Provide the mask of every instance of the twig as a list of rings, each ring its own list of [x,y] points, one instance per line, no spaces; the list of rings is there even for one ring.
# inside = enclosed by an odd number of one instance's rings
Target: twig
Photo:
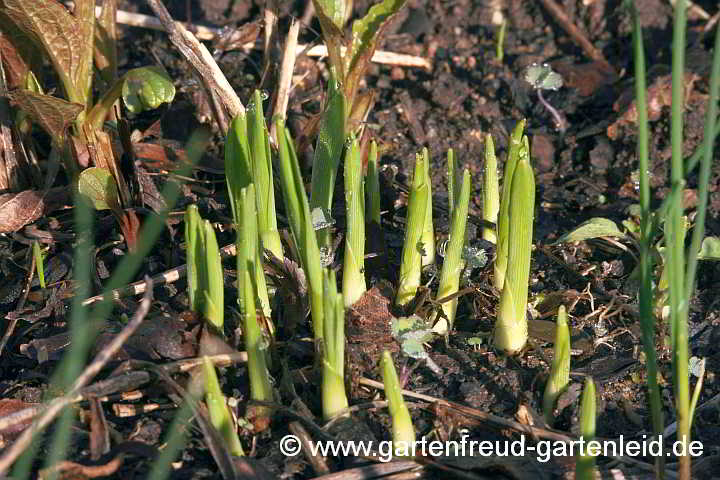
[[[422,57],[385,51],[376,51],[370,61],[376,63],[400,66],[422,68],[428,70],[432,70],[432,63],[427,59]],[[119,24],[162,31],[168,30],[158,18],[147,15],[118,10],[116,19]],[[191,30],[198,40],[207,41],[212,41],[221,35],[221,29],[195,24],[190,24],[179,22],[174,22],[187,30]],[[322,57],[327,56],[327,50],[323,44],[308,49],[308,45],[297,44],[296,55],[303,53],[311,57]],[[252,42],[244,45],[244,49],[254,49],[258,44]],[[96,14],[100,11],[98,6]]]
[[[246,112],[244,106],[215,61],[205,46],[180,23],[174,21],[165,7],[160,0],[147,0],[148,4],[157,16],[167,32],[171,41],[196,70],[205,83],[216,92],[231,119]]]
[[[585,52],[589,57],[598,62],[602,63],[604,67],[610,71],[614,71],[614,69],[605,58],[601,51],[594,46],[581,31],[567,16],[563,8],[553,0],[540,0],[545,8],[558,23]]]
[[[48,406],[32,426],[24,431],[21,435],[3,454],[0,458],[0,474],[6,474],[10,467],[31,443],[35,435],[49,425],[64,408],[72,404],[78,396],[81,388],[94,378],[142,323],[150,308],[152,300],[152,280],[146,276],[148,288],[137,310],[130,321],[96,357],[93,361],[76,380],[67,394],[51,401]]]
[[[85,306],[104,300],[107,295],[113,299],[117,300],[124,297],[138,295],[146,292],[149,283],[145,280],[132,283],[128,286],[115,289],[110,292],[91,297],[83,301],[82,305]],[[152,277],[152,284],[155,286],[172,283],[186,276],[187,266],[186,264],[166,271]],[[223,259],[235,256],[236,252],[236,245],[232,243],[220,249],[220,254]]]
[[[279,114],[281,118],[285,119],[288,106],[292,80],[296,57],[295,53],[297,48],[300,23],[293,19],[289,28],[279,75],[278,87],[272,119]],[[275,123],[273,122],[270,130],[270,134],[276,141]]]

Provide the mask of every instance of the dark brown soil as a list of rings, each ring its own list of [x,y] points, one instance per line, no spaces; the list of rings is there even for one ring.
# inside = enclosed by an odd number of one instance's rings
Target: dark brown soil
[[[460,164],[472,173],[471,216],[480,218],[484,135],[492,133],[500,160],[504,162],[509,133],[519,119],[527,118],[537,190],[531,293],[535,299],[532,346],[515,359],[502,356],[488,346],[497,293],[489,284],[489,270],[475,271],[469,280],[477,289],[461,298],[455,330],[447,342],[435,340],[427,351],[442,373],[395,353],[397,367],[406,379],[405,389],[458,403],[511,420],[522,407],[540,413],[552,342],[556,298],[569,306],[573,330],[572,393],[591,375],[599,389],[597,435],[638,439],[651,431],[636,295],[631,275],[636,265],[636,248],[627,242],[624,249],[601,241],[555,246],[553,241],[592,217],[606,217],[621,225],[638,199],[632,176],[635,169],[635,128],[627,112],[632,109],[632,57],[628,15],[617,0],[561,1],[571,19],[605,55],[616,76],[594,65],[538,1],[501,0],[509,19],[502,63],[495,58],[496,28],[491,22],[489,2],[466,0],[415,0],[388,31],[382,49],[431,58],[432,71],[373,64],[368,73],[366,87],[376,90],[376,102],[366,125],[381,146],[381,165],[397,167],[397,176],[387,169],[383,181],[383,227],[388,256],[379,269],[368,264],[368,273],[378,287],[348,317],[348,370],[352,377],[350,405],[381,399],[378,391],[356,384],[360,377],[380,379],[377,360],[382,348],[399,351],[389,332],[392,292],[402,244],[408,169],[423,146],[430,150],[437,237],[447,237],[446,151],[452,147]],[[33,287],[22,319],[4,351],[0,377],[1,397],[37,403],[50,394],[49,379],[65,346],[72,266],[72,242],[60,236],[51,249],[53,297]],[[180,146],[200,123],[212,121],[196,78],[163,33],[122,27],[121,70],[161,61],[175,80],[179,95],[169,108],[133,119],[131,128],[144,130],[160,118],[160,132],[144,141]],[[693,438],[702,441],[708,461],[697,468],[694,478],[709,478],[718,471],[712,452],[720,448],[720,417],[715,396],[720,392],[720,305],[720,271],[714,262],[701,262],[690,316],[691,356],[707,359],[706,376],[693,426]],[[643,15],[651,91],[659,106],[651,125],[651,151],[654,203],[657,207],[669,190],[669,76],[672,9],[664,0],[636,1]],[[194,355],[199,333],[193,322],[177,318],[187,305],[184,281],[157,288],[151,330],[124,351],[125,357],[163,362]],[[176,411],[163,388],[144,388],[144,399],[119,403],[164,405],[163,409],[122,419],[105,403],[105,414],[114,434],[113,446],[136,442],[151,447],[148,456],[133,452],[114,478],[144,478]],[[297,398],[282,387],[282,404],[303,412],[294,400],[302,400],[321,424],[319,380],[310,371],[313,345],[301,340],[313,334],[290,300],[277,310],[296,320],[273,318],[280,329],[275,378],[281,380],[281,357],[293,374]],[[688,91],[684,152],[689,156],[702,141],[712,36],[701,37],[704,20],[690,21],[687,70],[693,81]],[[194,182],[186,184],[177,212],[196,202],[205,218],[227,225],[231,216],[222,175],[212,172],[222,168],[222,138],[217,133]],[[273,478],[311,478],[318,475],[301,457],[284,458],[277,447],[293,417],[279,411],[268,430],[256,436],[244,429],[243,443]],[[515,439],[518,432],[496,429],[418,401],[412,409],[416,433],[437,438],[459,438],[458,429],[467,427],[472,440]],[[235,25],[261,18],[261,8],[251,1],[213,0],[186,2],[171,0],[167,5],[176,19],[216,25]],[[293,91],[287,120],[297,139],[321,106],[325,70],[313,59],[299,59],[294,75],[307,77]],[[560,478],[574,467],[561,457],[546,463],[498,458],[459,467],[474,478]],[[25,236],[0,237],[4,279],[0,284],[0,314],[14,312],[27,275]],[[563,74],[567,85],[545,98],[568,118],[569,128],[562,134],[523,77],[525,67],[546,61]],[[235,50],[218,56],[220,66],[244,101],[261,82],[263,59],[257,49],[247,54]],[[217,467],[199,430],[192,429],[173,478],[220,478]],[[182,227],[177,220],[171,223],[136,279],[182,265]],[[667,328],[659,323],[657,346],[666,425],[674,421],[671,356],[666,344]],[[245,365],[219,370],[225,393],[237,399],[242,414],[248,394]],[[356,418],[379,440],[390,439],[389,418],[385,408],[361,409]],[[714,162],[706,234],[720,236],[720,162]],[[123,255],[124,243],[103,246],[96,254],[97,290]],[[87,424],[78,423],[67,459],[89,465]],[[577,399],[570,394],[554,428],[577,434]],[[100,214],[94,228],[99,247],[119,235],[112,217]],[[40,222],[41,229],[71,232],[72,215],[62,211]],[[235,310],[234,261],[227,261],[226,301],[228,315]],[[280,30],[286,30],[289,15],[302,16],[305,2],[283,2]],[[301,32],[301,42],[319,42],[317,20]],[[150,14],[144,2],[121,0],[120,9]],[[694,213],[696,178],[687,184],[688,214]],[[114,314],[135,312],[137,300],[127,298]],[[232,232],[225,228],[217,240],[222,246],[233,242]],[[355,0],[355,16],[364,13],[372,1]],[[356,466],[350,460],[332,459],[335,470]],[[425,476],[451,479],[448,472],[429,469]],[[697,2],[712,15],[718,12],[714,2]],[[627,473],[647,473],[623,463],[616,466]],[[230,344],[242,346],[241,339],[229,328]],[[332,213],[343,227],[342,203]],[[299,156],[310,164],[312,144]],[[427,274],[430,290],[436,291],[437,279]],[[471,346],[467,340],[479,337],[483,343]],[[152,177],[161,186],[167,175]],[[480,236],[473,226],[471,243]]]

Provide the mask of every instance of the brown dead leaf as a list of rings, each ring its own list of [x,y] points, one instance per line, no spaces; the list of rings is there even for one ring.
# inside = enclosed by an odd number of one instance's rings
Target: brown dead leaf
[[[76,119],[78,115],[84,108],[81,104],[69,102],[60,98],[33,92],[29,90],[22,89],[18,89],[7,93],[12,103],[25,112],[37,123],[52,136],[55,141],[60,143],[65,136],[66,131],[69,125]]]
[[[0,430],[0,447],[4,447],[4,443],[15,438],[31,424],[33,419],[32,415],[27,418],[12,424],[10,427]],[[20,400],[11,398],[0,399],[0,418],[8,416],[28,408],[39,404],[24,402]]]
[[[586,97],[591,95],[601,88],[613,84],[617,79],[617,75],[613,70],[609,70],[607,64],[603,62],[595,62],[580,64],[575,64],[567,60],[561,60],[551,63],[552,67],[562,76],[566,86],[570,88],[574,88],[580,95]]]
[[[39,472],[39,479],[54,478],[58,480],[82,480],[103,477],[107,477],[114,474],[122,466],[125,455],[121,453],[104,465],[88,466],[69,461],[61,461],[50,467]]]
[[[27,190],[16,193],[8,193],[0,195],[0,233],[7,233],[17,231],[26,225],[32,223],[42,216],[59,207],[68,204],[70,200],[68,191],[64,188],[50,189],[44,196],[42,191],[32,190]]]

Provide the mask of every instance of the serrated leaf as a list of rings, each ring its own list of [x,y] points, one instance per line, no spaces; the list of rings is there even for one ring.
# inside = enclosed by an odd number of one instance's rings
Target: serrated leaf
[[[93,33],[95,20],[94,14],[95,0],[76,0],[74,14],[70,13],[65,7],[56,0],[31,1],[25,0],[3,0],[4,11],[20,29],[38,39],[49,56],[70,100],[85,105],[89,97],[92,74]]]
[[[356,20],[353,24],[351,42],[349,46],[349,65],[346,76],[346,84],[349,89],[348,100],[352,102],[355,90],[360,80],[364,75],[377,46],[377,41],[388,24],[389,20],[405,5],[407,0],[383,0],[381,3],[374,5],[362,19]]]
[[[56,142],[61,143],[66,131],[68,127],[84,109],[83,105],[71,102],[52,96],[36,93],[29,90],[19,89],[8,93],[11,103],[22,110],[51,135]]]
[[[703,260],[709,260],[720,261],[720,237],[709,236],[703,239],[702,244],[700,250],[698,254],[698,259]]]
[[[80,194],[86,196],[92,203],[96,210],[103,210],[110,209],[114,211],[119,210],[119,204],[118,200],[119,196],[116,184],[110,172],[104,168],[96,167],[92,167],[86,169],[81,172],[78,180],[78,190]]]
[[[585,222],[572,231],[564,235],[552,244],[571,243],[601,237],[615,237],[624,238],[625,236],[618,228],[614,221],[600,217],[596,217]]]
[[[146,110],[155,109],[163,103],[169,103],[174,99],[175,93],[175,88],[172,81],[165,71],[161,67],[155,66],[149,66],[134,69],[129,71],[125,76],[122,91],[122,96],[126,106],[131,113],[139,113]]]

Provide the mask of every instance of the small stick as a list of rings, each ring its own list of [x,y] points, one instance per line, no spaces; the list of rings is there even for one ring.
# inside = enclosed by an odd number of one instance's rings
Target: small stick
[[[67,394],[52,400],[44,411],[31,427],[25,430],[9,448],[5,450],[0,458],[0,474],[5,474],[10,467],[31,443],[35,435],[46,427],[62,412],[64,408],[72,404],[78,396],[81,388],[94,378],[142,323],[150,309],[152,301],[152,279],[145,277],[149,287],[138,308],[130,321],[95,358],[76,380]]]
[[[614,71],[614,69],[605,58],[602,52],[591,43],[582,32],[568,17],[562,7],[553,0],[540,0],[545,8],[558,23],[585,52],[592,59],[601,63],[610,71]]]
[[[205,83],[216,92],[222,104],[225,108],[230,118],[233,118],[240,114],[245,114],[244,106],[215,61],[205,46],[180,23],[174,21],[165,7],[160,0],[147,0],[148,4],[157,16],[167,32],[171,41],[196,70]]]
[[[272,118],[278,115],[285,120],[288,105],[293,73],[295,64],[298,38],[300,24],[293,19],[289,28],[279,75],[278,87],[275,105]],[[271,122],[270,135],[276,140],[275,122]]]

